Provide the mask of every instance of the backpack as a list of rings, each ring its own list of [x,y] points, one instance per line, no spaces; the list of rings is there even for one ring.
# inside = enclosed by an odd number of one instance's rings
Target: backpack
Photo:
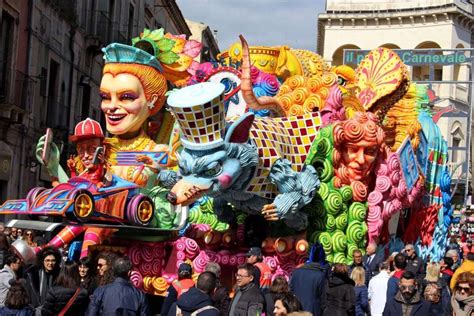
[[[219,310],[215,307],[210,305],[209,306],[205,306],[191,313],[191,316],[196,316],[201,312],[212,309],[215,310]],[[177,305],[176,307],[176,316],[182,316],[184,315],[181,310]]]
[[[435,283],[429,283],[425,288],[423,295],[425,300],[430,302],[434,304],[436,304],[440,302],[441,294],[441,288]]]

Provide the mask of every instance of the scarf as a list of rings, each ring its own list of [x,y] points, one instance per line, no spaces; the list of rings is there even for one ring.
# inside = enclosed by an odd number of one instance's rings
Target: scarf
[[[52,286],[54,277],[51,273],[46,273],[42,268],[40,271],[40,299],[41,297],[40,305],[42,305],[45,301],[47,294],[49,290]]]
[[[451,299],[451,303],[453,310],[453,315],[456,316],[471,316],[471,314],[474,310],[474,295],[469,296],[465,298],[459,295],[460,294],[454,294]]]

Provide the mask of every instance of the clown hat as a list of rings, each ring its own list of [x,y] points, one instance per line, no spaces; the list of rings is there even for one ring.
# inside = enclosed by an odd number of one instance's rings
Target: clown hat
[[[78,123],[75,127],[73,136],[72,134],[69,138],[70,141],[75,142],[82,140],[96,138],[104,139],[104,135],[102,129],[100,125],[97,121],[87,118],[87,119]]]
[[[193,150],[207,150],[219,147],[224,144],[225,124],[224,93],[225,86],[220,83],[205,82],[189,86],[172,93],[168,98],[168,104],[171,111],[174,115],[179,124],[181,131],[181,142],[185,148]]]

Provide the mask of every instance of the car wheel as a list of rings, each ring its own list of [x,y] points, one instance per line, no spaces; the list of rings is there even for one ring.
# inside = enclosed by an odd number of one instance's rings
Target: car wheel
[[[138,194],[131,199],[127,207],[127,217],[130,223],[135,226],[148,226],[151,222],[153,218],[154,212],[154,205],[152,200],[148,197],[142,194]]]
[[[95,208],[94,200],[92,196],[88,191],[84,190],[79,190],[75,195],[73,207],[73,213],[76,219],[80,222],[87,222],[94,212]]]

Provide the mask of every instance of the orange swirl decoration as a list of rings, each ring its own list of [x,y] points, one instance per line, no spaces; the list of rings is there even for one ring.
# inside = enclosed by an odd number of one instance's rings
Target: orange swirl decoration
[[[323,87],[320,88],[317,93],[319,94],[322,100],[326,100],[329,95],[329,90],[328,88],[323,86]]]
[[[313,95],[315,94],[311,95],[305,100],[303,106],[305,113],[309,113],[314,111],[320,109],[322,104],[321,99],[319,95]]]
[[[296,116],[304,114],[303,107],[301,105],[295,104],[290,108],[289,115],[292,116]]]
[[[322,86],[322,82],[320,77],[317,77],[315,76],[308,79],[307,84],[308,89],[313,93],[317,93],[321,86]]]
[[[353,181],[350,185],[353,191],[353,200],[357,202],[363,202],[367,200],[367,186],[361,182],[359,181]]]
[[[304,87],[300,87],[295,89],[292,94],[293,99],[296,104],[303,105],[306,99],[309,95],[308,89]]]
[[[378,128],[374,121],[368,121],[365,126],[364,131],[365,129],[365,137],[367,138],[376,139],[377,137]]]
[[[289,87],[293,90],[294,90],[297,88],[306,86],[305,85],[305,77],[299,75],[295,75],[287,79],[285,83],[287,83]]]
[[[345,122],[344,127],[344,134],[346,139],[352,143],[358,142],[363,139],[364,135],[364,131],[363,126],[362,126],[357,122],[350,120]]]
[[[337,144],[341,144],[345,141],[346,137],[345,134],[345,130],[344,126],[342,122],[341,122],[334,124],[333,132],[334,142]]]
[[[286,94],[287,93],[293,92],[292,91],[292,89],[287,85],[285,84],[281,86],[278,92],[278,96],[281,96]]]
[[[283,106],[284,109],[287,113],[293,104],[294,103],[293,98],[291,93],[287,93],[287,94],[280,96],[278,98]]]
[[[330,87],[336,83],[338,79],[336,74],[331,72],[327,72],[323,74],[321,80],[323,85],[327,87]]]
[[[155,277],[152,283],[154,290],[154,294],[162,296],[165,295],[168,288],[168,285],[166,281],[163,277]]]
[[[153,277],[147,276],[146,275],[143,279],[143,287],[146,292],[153,292]]]

